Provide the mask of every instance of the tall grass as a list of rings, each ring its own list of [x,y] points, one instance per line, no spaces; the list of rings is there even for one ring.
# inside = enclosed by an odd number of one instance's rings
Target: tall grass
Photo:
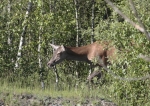
[[[14,79],[9,76],[4,78],[0,78],[0,92],[12,94],[24,94],[22,93],[28,94],[32,94],[41,97],[41,98],[45,96],[55,97],[72,98],[76,98],[80,101],[82,101],[86,99],[91,99],[91,98],[96,100],[99,99],[103,99],[111,101],[115,103],[119,106],[136,106],[138,105],[149,106],[150,102],[149,103],[150,96],[150,92],[147,88],[149,87],[150,80],[143,81],[127,82],[126,81],[114,80],[113,78],[109,78],[113,76],[106,75],[104,79],[105,80],[103,83],[102,81],[95,85],[90,88],[89,88],[88,84],[84,81],[79,80],[71,82],[65,81],[60,81],[58,85],[59,89],[56,89],[55,82],[55,78],[52,77],[45,80],[44,79],[45,85],[45,89],[42,89],[40,84],[39,75],[36,73],[32,75],[27,77],[22,77],[18,75],[18,76],[14,78]],[[8,103],[12,98],[11,94],[7,99]],[[77,87],[76,88],[75,83],[79,83]],[[108,77],[109,80],[106,80],[107,78]]]
[[[101,87],[97,86],[98,87],[89,88],[89,86],[84,82],[80,82],[78,85],[78,87],[69,87],[69,86],[65,84],[61,84],[61,81],[60,83],[59,90],[55,88],[55,82],[51,83],[51,85],[44,85],[46,86],[45,89],[42,89],[40,85],[40,81],[38,80],[33,82],[31,81],[25,80],[27,81],[19,80],[19,79],[14,82],[10,82],[6,77],[6,79],[2,78],[4,79],[0,79],[0,92],[14,94],[23,94],[23,93],[27,94],[31,94],[42,97],[46,96],[55,97],[73,98],[78,98],[76,99],[83,101],[81,100],[87,99],[94,98],[92,99],[103,98],[108,99],[114,101],[112,97],[110,96],[108,92],[108,88],[105,86]],[[11,97],[12,96],[10,96],[9,101]],[[50,82],[52,82],[51,80]]]

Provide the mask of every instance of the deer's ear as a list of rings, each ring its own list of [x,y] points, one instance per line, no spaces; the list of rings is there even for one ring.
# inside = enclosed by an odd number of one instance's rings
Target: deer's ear
[[[60,46],[52,44],[49,45],[51,45],[54,50],[55,48],[55,50],[59,48]]]
[[[65,50],[65,48],[62,44],[61,47],[64,52]]]

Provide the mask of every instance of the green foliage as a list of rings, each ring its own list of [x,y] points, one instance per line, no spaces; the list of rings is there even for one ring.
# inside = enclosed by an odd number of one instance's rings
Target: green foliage
[[[64,0],[59,1],[51,0],[45,0],[44,2],[40,0],[33,0],[33,5],[28,18],[25,17],[28,0],[11,0],[7,0],[0,3],[0,65],[0,81],[2,85],[7,81],[11,85],[18,86],[22,88],[35,87],[40,87],[40,81],[43,80],[45,84],[45,88],[50,89],[55,87],[55,77],[53,69],[47,67],[47,63],[50,58],[52,54],[52,49],[49,45],[54,39],[56,44],[63,44],[67,46],[75,46],[76,42],[76,31],[75,6],[73,1],[69,0],[70,1]],[[128,23],[111,8],[102,0],[96,0],[94,14],[95,12],[95,18],[94,22],[95,26],[94,32],[96,40],[105,41],[103,40],[111,41],[115,46],[118,49],[117,58],[109,68],[118,76],[125,78],[136,78],[148,75],[150,72],[150,67],[149,63],[143,60],[138,58],[139,54],[149,55],[150,51],[150,42],[146,38],[143,33],[141,33]],[[115,101],[118,105],[122,106],[131,105],[135,106],[139,105],[149,105],[150,93],[149,88],[150,82],[149,80],[133,81],[124,81],[117,79],[110,73],[105,73],[105,75],[100,82],[96,86],[97,89],[101,89],[101,92],[94,94],[98,96],[102,94],[106,96],[105,97]],[[86,89],[86,78],[88,75],[89,66],[85,63],[79,62],[66,62],[66,61],[57,66],[60,78],[61,78],[59,84],[61,90],[68,90],[73,89],[78,86],[81,91],[80,95],[85,95],[87,96],[84,90]],[[91,29],[92,1],[78,0],[80,35],[79,33],[79,38],[81,45],[89,44],[92,30]],[[134,1],[134,2],[140,18],[144,24],[148,32],[150,32],[150,17],[149,19],[150,11],[150,4],[148,0],[143,0],[142,2],[139,0]],[[130,8],[128,1],[124,0],[113,0],[115,5],[128,17],[136,23],[138,22]],[[25,25],[27,25],[27,29],[25,33],[23,47],[21,51],[21,58],[19,61],[19,67],[17,70],[14,68],[17,57],[18,48],[20,39],[23,29]],[[43,67],[39,68],[39,56]],[[41,46],[40,52],[38,49],[39,43]],[[40,76],[41,71],[43,75],[41,80]],[[78,71],[78,78],[76,75],[76,71]],[[96,84],[97,79],[93,80]],[[9,12],[9,4],[11,8]],[[39,42],[39,37],[41,38]]]
[[[117,53],[118,57],[117,59],[111,67],[115,74],[122,77],[127,78],[137,78],[148,75],[149,73],[149,63],[143,60],[138,58],[138,56],[141,52],[141,54],[149,55],[150,49],[149,51],[150,44],[149,42],[144,35],[135,29],[128,23],[124,22],[120,22],[116,16],[113,13],[109,20],[101,21],[99,23],[95,29],[95,34],[96,39],[101,40],[106,39],[104,40],[109,40],[113,41],[114,45],[120,50],[118,54]],[[112,93],[116,99],[117,100],[122,100],[117,102],[120,105],[134,105],[132,106],[142,105],[148,103],[149,96],[149,92],[148,88],[149,86],[149,82],[148,80],[136,81],[122,81],[114,80],[114,76],[109,73],[111,75],[107,75],[106,79],[110,84],[110,93]],[[133,14],[129,11],[128,12],[125,5],[122,9],[122,3],[118,5],[120,6],[124,13],[128,16],[134,21],[136,21],[136,20]],[[144,23],[146,23],[145,21],[149,20],[147,15],[145,15],[146,20],[143,20]],[[143,14],[143,12],[139,10],[139,14]]]

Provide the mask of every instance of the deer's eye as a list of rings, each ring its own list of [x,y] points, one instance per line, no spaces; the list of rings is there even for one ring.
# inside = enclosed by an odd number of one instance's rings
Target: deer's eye
[[[62,53],[58,53],[57,56],[58,56]]]

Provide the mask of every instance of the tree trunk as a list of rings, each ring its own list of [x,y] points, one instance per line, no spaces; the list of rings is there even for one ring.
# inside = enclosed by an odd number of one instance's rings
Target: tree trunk
[[[58,87],[59,79],[58,70],[57,72],[56,64],[53,68],[55,76],[55,89],[60,89]],[[56,1],[54,0],[55,1],[50,0],[49,3],[50,12],[53,13],[54,13],[54,15],[55,15],[56,10],[55,12],[56,8]],[[52,40],[52,44],[55,44],[55,39],[53,38]],[[53,51],[54,53],[54,48]]]
[[[94,41],[94,20],[95,16],[94,12],[95,4],[95,0],[92,0],[92,19],[91,24],[92,30],[91,39],[91,43],[95,42]]]
[[[79,7],[78,0],[74,0],[75,7],[75,11],[76,25],[76,33],[77,31],[76,38],[76,47],[80,46],[79,45],[79,14],[78,16],[79,12]],[[78,71],[75,71],[76,78],[78,79],[78,73],[79,75]],[[78,85],[78,83],[77,81],[75,88],[77,89]],[[76,60],[76,65],[78,65],[78,62]]]
[[[27,19],[29,15],[30,11],[32,7],[32,3],[30,2],[29,1],[28,6],[25,16],[25,19],[23,23],[24,23],[23,31],[20,38],[19,49],[18,47],[17,59],[15,65],[15,69],[19,67],[19,61],[21,57],[21,53],[23,44],[23,42],[27,28]]]
[[[79,14],[78,9],[78,1],[76,0],[74,0],[75,8],[75,14],[76,18],[75,16],[76,20],[76,29],[77,33],[76,38],[76,47],[80,46],[79,45],[79,21],[78,12]]]
[[[7,22],[8,28],[7,26],[8,30],[8,45],[11,46],[11,42],[12,38],[11,40],[12,36],[11,38],[11,33],[9,29],[10,25],[10,20]],[[10,14],[11,6],[11,2],[12,1],[8,0],[8,5],[7,9],[8,13],[8,18],[10,19]]]
[[[42,42],[41,36],[42,32],[41,34],[42,30],[42,26],[40,26],[40,31],[39,38],[38,51],[38,57],[39,67],[39,71],[41,84],[42,89],[46,88],[45,87],[43,79],[43,72],[42,68],[41,55],[41,40]]]

